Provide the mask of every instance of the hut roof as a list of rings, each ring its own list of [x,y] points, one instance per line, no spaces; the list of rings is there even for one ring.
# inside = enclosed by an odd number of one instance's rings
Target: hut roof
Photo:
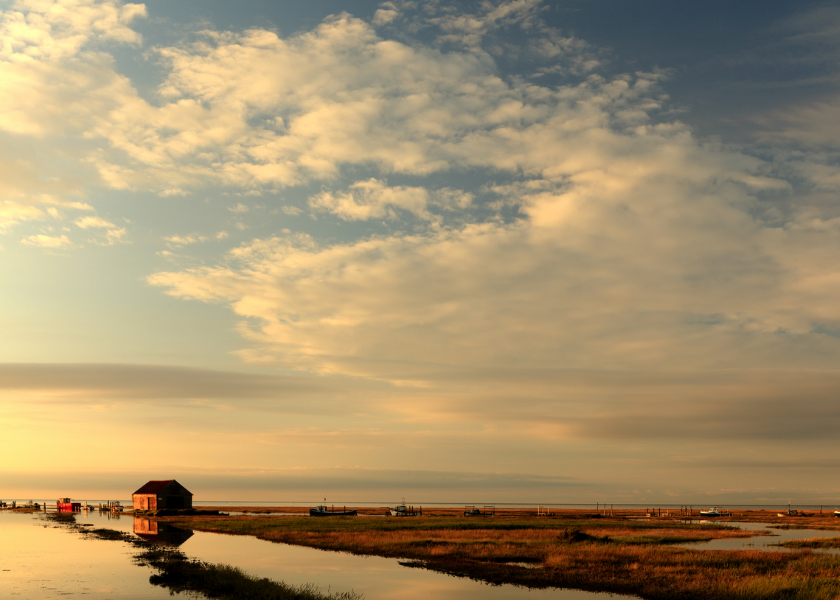
[[[177,483],[176,480],[152,480],[148,482],[135,492],[133,494],[156,494],[164,490],[168,486],[173,483]],[[189,494],[188,490],[179,484],[180,487]]]

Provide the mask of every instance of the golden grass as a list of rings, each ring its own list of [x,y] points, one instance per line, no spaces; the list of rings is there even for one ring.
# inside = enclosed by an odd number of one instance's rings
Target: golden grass
[[[222,533],[256,536],[266,540],[358,554],[400,558],[442,572],[475,578],[490,583],[510,583],[534,587],[567,587],[595,591],[632,594],[651,599],[679,598],[700,599],[761,598],[784,598],[835,599],[840,597],[840,557],[810,553],[764,552],[753,550],[713,551],[689,550],[667,545],[679,542],[750,536],[758,532],[729,529],[724,525],[699,525],[666,520],[636,521],[579,516],[567,518],[543,518],[505,517],[475,519],[446,517],[376,519],[366,518],[229,517],[178,519],[178,526]],[[510,563],[524,563],[542,567],[528,568]]]

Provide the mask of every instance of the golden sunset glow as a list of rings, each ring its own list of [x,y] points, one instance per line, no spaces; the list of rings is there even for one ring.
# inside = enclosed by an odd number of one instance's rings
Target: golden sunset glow
[[[832,501],[840,384],[840,155],[835,28],[840,10],[808,5],[756,22],[749,42],[733,38],[712,55],[693,54],[651,23],[650,52],[593,17],[582,4],[529,0],[466,3],[366,2],[251,8],[236,14],[196,2],[131,4],[112,0],[8,0],[0,13],[0,307],[0,406],[2,494],[10,496],[121,494],[147,479],[177,478],[203,498],[307,500],[328,494],[367,502],[408,495],[448,501],[550,499],[554,502],[640,502],[659,497],[687,503],[710,496],[731,502]]]

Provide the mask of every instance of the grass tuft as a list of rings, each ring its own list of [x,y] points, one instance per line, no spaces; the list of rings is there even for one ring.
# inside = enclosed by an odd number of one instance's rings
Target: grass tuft
[[[238,568],[224,564],[212,564],[189,559],[180,551],[158,548],[151,548],[135,557],[139,563],[153,568],[158,572],[150,577],[150,583],[167,588],[173,593],[192,592],[200,593],[209,598],[247,600],[359,600],[361,595],[351,592],[326,594],[322,592],[313,584],[294,586],[285,583],[250,575]]]

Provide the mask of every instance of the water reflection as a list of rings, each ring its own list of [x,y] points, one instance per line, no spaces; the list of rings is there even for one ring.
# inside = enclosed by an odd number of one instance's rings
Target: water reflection
[[[212,563],[225,563],[241,568],[249,574],[285,582],[292,585],[315,583],[321,590],[339,592],[353,590],[364,595],[364,600],[426,600],[432,598],[439,600],[597,600],[608,597],[628,597],[564,589],[529,589],[510,585],[490,585],[464,578],[459,578],[432,571],[402,566],[396,559],[357,556],[343,553],[269,542],[246,536],[231,536],[201,532],[180,532],[165,523],[157,523],[157,531],[151,520],[124,516],[120,519],[106,513],[76,514],[67,516],[80,525],[92,524],[97,528],[117,529],[143,538],[160,537],[165,544],[176,545],[189,541],[181,550],[190,558]],[[4,543],[8,542],[19,551],[28,548],[29,552],[16,552],[11,561],[0,554],[0,590],[10,590],[20,598],[53,598],[82,595],[92,600],[116,598],[138,598],[148,599],[169,597],[171,591],[149,585],[150,569],[134,565],[133,558],[137,550],[122,542],[96,539],[57,527],[40,515],[10,514],[0,513],[0,525]]]
[[[135,517],[133,533],[141,538],[153,543],[176,547],[180,546],[194,535],[192,531],[180,529],[166,523],[162,523],[157,521]]]
[[[149,583],[150,569],[137,567],[133,561],[134,549],[125,543],[81,535],[66,527],[74,522],[74,513],[66,513],[68,519],[50,520],[43,514],[18,514],[0,511],[0,538],[3,548],[0,558],[0,598],[20,598],[46,600],[81,597],[91,600],[111,600],[115,599],[138,600],[170,599],[169,590],[152,587]],[[76,512],[75,522],[90,523],[93,519],[98,527],[114,528],[105,518],[86,519]]]
[[[777,529],[765,523],[743,522],[727,522],[726,524],[757,533],[756,537],[744,538],[715,539],[707,542],[695,542],[680,544],[676,546],[697,550],[754,550],[775,552],[782,551],[791,551],[796,552],[801,550],[780,547],[775,545],[786,541],[809,539],[817,537],[824,538],[840,536],[840,531],[834,530],[799,529]],[[814,549],[813,552],[840,554],[840,549]]]

